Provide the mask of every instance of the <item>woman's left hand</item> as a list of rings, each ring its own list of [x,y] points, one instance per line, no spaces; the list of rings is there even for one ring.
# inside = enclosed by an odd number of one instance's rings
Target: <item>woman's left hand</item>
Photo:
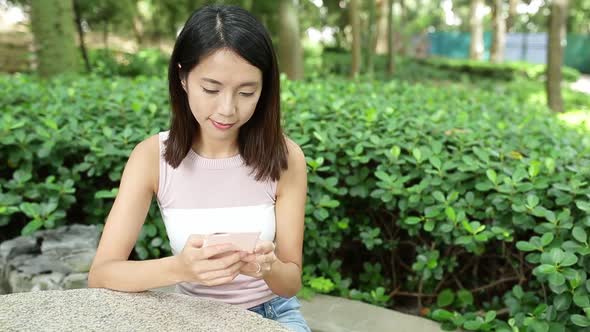
[[[264,277],[271,272],[273,263],[277,260],[275,253],[275,246],[273,242],[269,241],[259,241],[253,254],[250,254],[241,259],[242,261],[247,262],[240,270],[241,274],[260,279]]]

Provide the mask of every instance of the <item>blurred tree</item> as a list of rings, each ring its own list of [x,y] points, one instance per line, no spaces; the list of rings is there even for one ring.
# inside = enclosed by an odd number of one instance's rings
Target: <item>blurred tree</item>
[[[91,67],[85,43],[84,37],[84,33],[82,23],[81,13],[78,1],[77,0],[73,0],[72,5],[73,3],[73,9],[75,18],[76,26],[79,38],[80,44],[80,48],[86,69],[87,73],[91,71]]]
[[[350,0],[350,7],[349,11],[350,23],[352,27],[352,56],[351,71],[350,75],[354,78],[360,73],[361,65],[361,57],[360,22],[360,16],[359,5],[358,0]]]
[[[493,38],[491,50],[491,54],[490,58],[492,63],[498,63],[503,61],[506,38],[506,25],[504,9],[504,0],[493,0],[492,13],[493,19]]]
[[[387,73],[391,78],[395,72],[395,61],[394,38],[393,13],[393,0],[387,0],[385,1],[387,9],[387,28],[388,26],[387,35],[387,52],[388,56],[387,67]]]
[[[376,5],[374,0],[367,0],[365,3],[367,7],[368,13],[364,26],[367,28],[364,29],[366,31],[365,38],[361,38],[361,41],[365,41],[365,46],[361,48],[365,50],[364,55],[366,61],[366,72],[371,78],[374,73],[374,59],[373,55],[375,51],[377,39]]]
[[[292,80],[300,80],[304,78],[303,57],[303,53],[301,45],[301,37],[299,31],[299,26],[296,5],[293,0],[280,0],[279,10],[280,20],[281,24],[279,28],[279,58],[281,69],[281,71],[286,73],[288,78]]]
[[[563,112],[563,101],[561,91],[562,72],[561,70],[563,58],[563,48],[566,36],[566,26],[567,10],[568,0],[552,0],[551,9],[548,38],[548,52],[547,56],[548,60],[546,79],[546,90],[548,105],[554,112]]]
[[[515,20],[517,19],[517,15],[518,15],[517,11],[517,7],[519,3],[519,0],[509,0],[509,5],[508,16],[506,24],[506,31],[511,32],[513,28]]]
[[[34,37],[38,73],[43,77],[48,77],[67,72],[78,72],[80,63],[75,41],[75,25],[72,4],[72,0],[33,0],[31,3],[31,20],[32,30]]]
[[[470,59],[479,60],[483,58],[484,47],[483,42],[483,26],[484,4],[483,0],[471,0],[470,19],[471,32],[470,51]]]

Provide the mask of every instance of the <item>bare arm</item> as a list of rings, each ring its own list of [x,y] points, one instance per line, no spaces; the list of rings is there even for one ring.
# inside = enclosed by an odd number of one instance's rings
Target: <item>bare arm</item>
[[[159,167],[159,142],[156,134],[137,145],[131,154],[123,172],[118,194],[106,222],[97,251],[88,276],[88,287],[107,288],[120,291],[135,292],[172,285],[181,282],[196,282],[210,286],[218,285],[229,282],[235,278],[244,264],[240,259],[246,253],[239,253],[234,246],[221,245],[202,248],[203,242],[202,238],[196,235],[190,235],[181,253],[177,255],[163,258],[140,261],[128,261],[129,255],[134,246],[147,214],[153,195],[157,190]]]
[[[100,287],[132,292],[141,291],[152,288],[167,286],[178,282],[174,257],[142,261],[128,261],[129,255],[134,246],[147,214],[157,182],[159,169],[158,162],[159,144],[157,134],[140,143],[134,148],[124,169],[116,199],[107,218],[98,248],[89,273],[88,282],[88,287]]]
[[[272,265],[271,272],[263,278],[274,293],[286,297],[295,296],[301,287],[302,259],[305,208],[307,189],[307,167],[304,154],[298,144],[288,140],[289,155],[288,168],[282,175],[277,187],[276,216],[276,260]]]

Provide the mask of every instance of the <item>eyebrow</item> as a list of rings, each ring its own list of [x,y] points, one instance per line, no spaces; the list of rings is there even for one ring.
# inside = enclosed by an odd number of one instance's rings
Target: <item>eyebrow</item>
[[[252,81],[247,81],[249,82],[244,82],[239,85],[239,87],[252,86],[258,86],[258,82]],[[201,78],[202,81],[204,81],[219,85],[222,85],[222,83],[216,80],[209,78]]]

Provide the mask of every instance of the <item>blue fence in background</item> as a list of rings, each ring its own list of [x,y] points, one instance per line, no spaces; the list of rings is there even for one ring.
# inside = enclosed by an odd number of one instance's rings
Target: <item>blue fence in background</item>
[[[532,33],[528,34],[516,33],[508,33],[506,37],[505,53],[504,57],[506,61],[524,61],[545,64],[547,55],[547,33]],[[430,55],[443,56],[453,58],[468,58],[470,46],[470,33],[460,32],[435,32],[429,34]],[[567,36],[567,44],[564,50],[564,64],[585,73],[590,73],[590,36],[586,35],[573,35],[571,34]],[[490,56],[490,52],[492,44],[492,32],[484,32],[484,60],[488,60]]]

